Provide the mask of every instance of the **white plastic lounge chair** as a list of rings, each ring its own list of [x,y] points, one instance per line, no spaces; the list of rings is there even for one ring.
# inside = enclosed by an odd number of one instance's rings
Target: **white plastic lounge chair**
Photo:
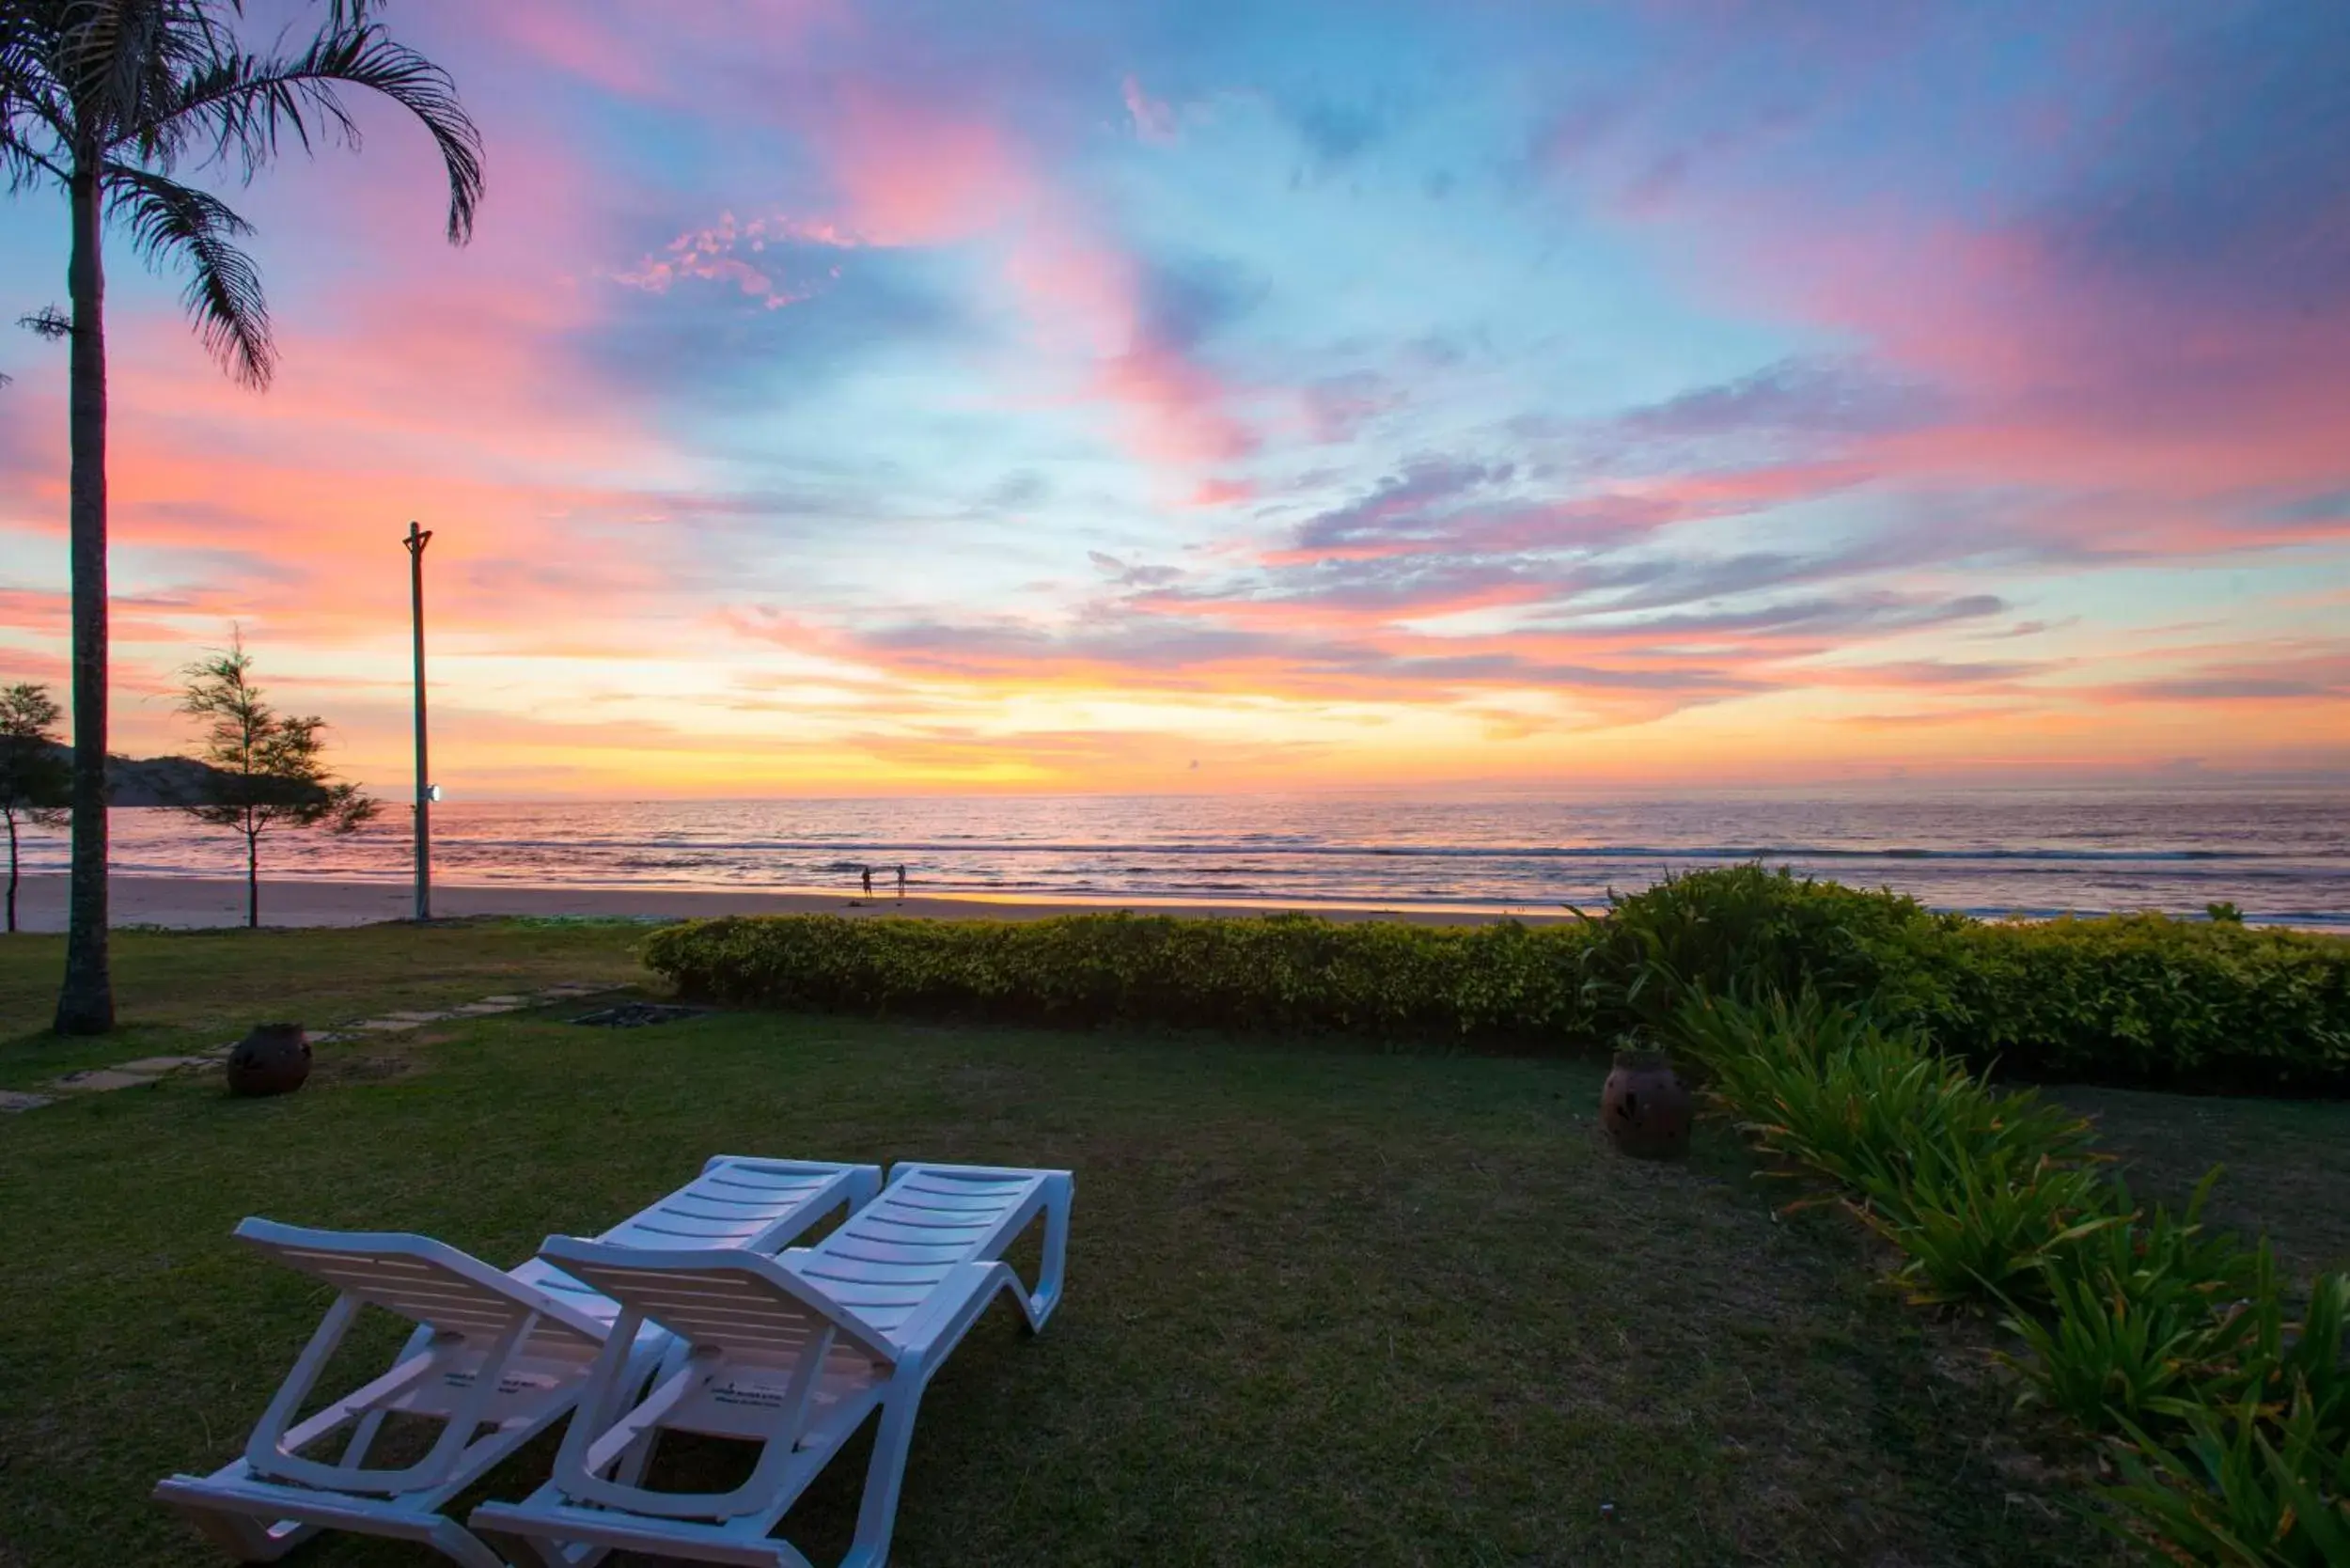
[[[614,1350],[614,1390],[650,1374],[670,1340],[633,1319],[616,1335],[617,1304],[540,1258],[503,1273],[442,1242],[400,1232],[332,1232],[248,1218],[235,1229],[238,1239],[342,1291],[251,1435],[243,1457],[207,1477],[171,1476],[153,1492],[241,1561],[271,1562],[322,1528],[347,1529],[419,1542],[471,1568],[503,1568],[503,1560],[440,1510],[446,1501],[574,1406],[602,1351]],[[881,1184],[880,1167],[716,1156],[692,1183],[601,1235],[598,1244],[623,1257],[682,1248],[692,1257],[768,1255],[789,1245],[833,1210],[870,1202]],[[306,1400],[363,1306],[384,1307],[418,1325],[384,1374],[297,1420]],[[369,1468],[368,1453],[390,1413],[439,1418],[445,1425],[430,1451],[411,1465]],[[352,1433],[337,1460],[305,1457],[301,1450],[348,1426]]]
[[[469,1516],[477,1531],[522,1540],[553,1568],[587,1563],[607,1547],[756,1568],[808,1568],[807,1558],[772,1532],[825,1464],[877,1408],[880,1417],[854,1542],[841,1568],[881,1568],[886,1554],[918,1401],[927,1383],[999,1291],[1015,1297],[1031,1331],[1042,1328],[1059,1298],[1073,1182],[1071,1172],[912,1164],[895,1167],[889,1186],[819,1244],[771,1258],[713,1251],[650,1256],[573,1237],[549,1237],[541,1254],[619,1302],[623,1328],[650,1320],[673,1332],[677,1341],[641,1401],[618,1335],[600,1358],[547,1483],[520,1504],[485,1503]],[[748,1480],[725,1494],[656,1492],[638,1482],[661,1433],[705,1433],[764,1444]],[[1038,1215],[1045,1224],[1038,1289],[1027,1293],[1001,1256]]]

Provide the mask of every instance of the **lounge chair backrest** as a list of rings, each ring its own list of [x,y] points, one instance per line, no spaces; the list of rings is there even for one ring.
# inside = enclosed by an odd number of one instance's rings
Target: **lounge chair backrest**
[[[343,1232],[314,1230],[249,1217],[235,1227],[235,1237],[288,1265],[318,1278],[355,1299],[384,1309],[446,1335],[486,1344],[495,1341],[536,1312],[538,1336],[574,1340],[591,1351],[604,1342],[605,1326],[572,1305],[429,1237],[397,1232]]]
[[[885,1332],[777,1260],[731,1250],[644,1252],[575,1237],[550,1236],[540,1247],[540,1256],[693,1346],[753,1365],[791,1367],[798,1364],[804,1348],[830,1333],[885,1366],[893,1364],[897,1356]]]
[[[907,1163],[897,1166],[883,1192],[814,1247],[787,1255],[798,1268],[834,1298],[885,1331],[897,1329],[957,1263],[997,1257],[1043,1205],[1046,1184],[1058,1173]]]
[[[698,1178],[601,1234],[596,1239],[618,1246],[660,1248],[728,1247],[764,1252],[774,1250],[777,1231],[797,1234],[807,1223],[801,1206],[822,1194],[835,1190],[854,1201],[870,1198],[879,1176],[875,1167],[719,1155],[708,1161]]]

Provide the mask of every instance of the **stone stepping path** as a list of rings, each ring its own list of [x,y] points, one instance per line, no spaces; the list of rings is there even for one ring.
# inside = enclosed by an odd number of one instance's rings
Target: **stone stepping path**
[[[565,982],[530,992],[494,995],[445,1009],[398,1011],[306,1035],[312,1043],[340,1043],[374,1035],[411,1031],[431,1024],[494,1015],[570,1001],[621,988],[613,984]],[[37,1092],[0,1090],[0,1114],[24,1111],[54,1104],[61,1095],[108,1091],[151,1085],[175,1073],[209,1070],[223,1065],[233,1048],[234,1042],[209,1052],[189,1056],[159,1056],[67,1074]]]

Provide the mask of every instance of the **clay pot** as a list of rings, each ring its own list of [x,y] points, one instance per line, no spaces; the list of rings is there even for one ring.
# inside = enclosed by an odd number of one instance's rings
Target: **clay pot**
[[[295,1023],[258,1024],[232,1048],[225,1068],[230,1093],[243,1096],[265,1096],[290,1092],[302,1087],[311,1069],[312,1053],[302,1025]]]
[[[1687,1152],[1693,1115],[1692,1097],[1672,1071],[1669,1058],[1662,1052],[1621,1051],[1613,1057],[1613,1068],[1602,1090],[1601,1123],[1619,1151],[1629,1155],[1650,1158],[1677,1158]]]

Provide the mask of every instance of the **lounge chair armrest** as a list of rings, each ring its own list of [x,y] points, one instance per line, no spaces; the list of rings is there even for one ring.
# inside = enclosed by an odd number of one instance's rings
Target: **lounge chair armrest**
[[[918,1363],[931,1372],[985,1309],[997,1290],[1009,1290],[1016,1298],[1023,1297],[1016,1275],[1002,1262],[970,1261],[956,1264],[891,1337],[905,1361]]]

